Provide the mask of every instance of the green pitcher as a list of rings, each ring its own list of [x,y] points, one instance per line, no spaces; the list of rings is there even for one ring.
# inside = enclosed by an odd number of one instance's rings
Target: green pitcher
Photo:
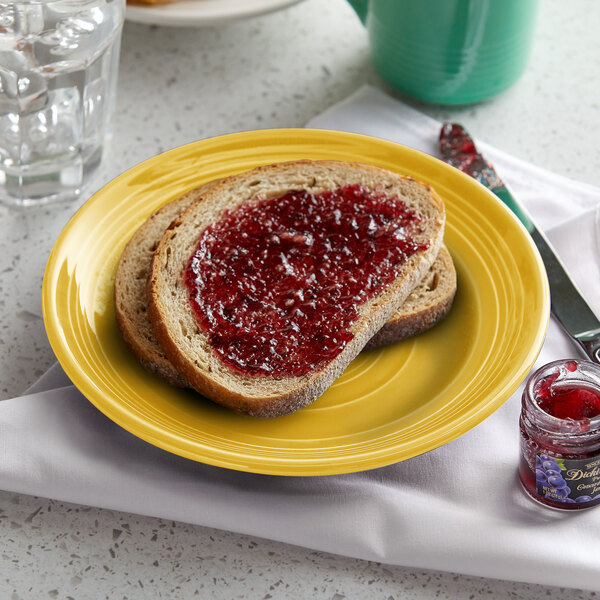
[[[399,90],[413,97],[432,103],[453,104],[473,103],[487,99],[509,88],[524,71],[531,49],[539,0],[348,0],[367,28],[373,64],[382,77]]]

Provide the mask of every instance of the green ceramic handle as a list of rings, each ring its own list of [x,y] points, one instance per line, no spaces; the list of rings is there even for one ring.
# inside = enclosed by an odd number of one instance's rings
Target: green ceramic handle
[[[368,10],[369,0],[348,0],[350,5],[351,5],[360,19],[363,24],[365,24]]]

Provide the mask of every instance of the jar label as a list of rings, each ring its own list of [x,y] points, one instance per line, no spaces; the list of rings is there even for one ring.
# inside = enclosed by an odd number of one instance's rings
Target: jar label
[[[570,503],[574,502],[581,503],[591,506],[600,503],[600,456],[584,459],[569,459],[557,458],[544,453],[537,453],[536,458],[536,483],[538,495],[554,501]]]

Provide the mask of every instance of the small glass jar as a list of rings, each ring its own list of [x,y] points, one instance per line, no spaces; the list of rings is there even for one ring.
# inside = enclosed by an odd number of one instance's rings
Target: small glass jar
[[[588,361],[561,360],[547,364],[535,372],[527,382],[523,393],[520,426],[521,455],[519,469],[520,478],[525,490],[531,497],[544,505],[560,509],[573,510],[588,508],[600,504],[600,366]]]

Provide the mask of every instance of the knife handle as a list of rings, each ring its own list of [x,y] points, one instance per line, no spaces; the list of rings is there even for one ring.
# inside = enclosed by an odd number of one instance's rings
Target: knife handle
[[[536,229],[536,227],[525,209],[516,199],[512,193],[508,188],[506,184],[502,183],[502,185],[490,190],[497,196],[508,206],[521,222],[530,234]]]

